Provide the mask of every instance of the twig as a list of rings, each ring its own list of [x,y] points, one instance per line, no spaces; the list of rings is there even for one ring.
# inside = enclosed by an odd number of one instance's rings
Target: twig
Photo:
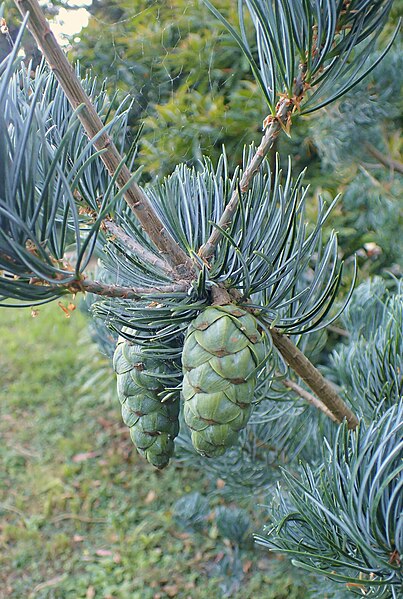
[[[335,333],[337,335],[342,336],[340,337],[350,338],[351,334],[346,330],[340,327],[333,325],[329,325],[325,328],[331,332]]]
[[[282,380],[283,385],[287,388],[293,391],[302,398],[308,402],[316,408],[320,410],[328,417],[335,422],[339,422],[335,415],[328,409],[324,403],[312,394],[290,379]]]
[[[293,101],[287,98],[283,98],[279,103],[276,117],[271,119],[270,123],[266,129],[261,142],[250,163],[245,170],[241,179],[239,187],[242,193],[247,192],[255,175],[258,171],[263,161],[283,127],[285,127],[294,107]],[[233,193],[218,223],[219,227],[225,230],[229,226],[238,206],[239,200],[238,188]],[[216,247],[222,236],[221,230],[215,228],[211,234],[207,242],[200,248],[199,253],[200,257],[206,260],[213,255]]]
[[[334,416],[337,421],[341,422],[346,418],[349,429],[355,429],[358,425],[358,420],[354,414],[343,401],[332,386],[302,352],[296,347],[288,337],[274,328],[270,332],[272,337],[273,343],[289,365],[304,381],[310,388],[320,399]]]
[[[145,296],[155,294],[165,293],[169,294],[188,291],[189,283],[185,281],[179,282],[175,284],[158,287],[134,287],[134,288],[115,285],[109,285],[101,282],[83,279],[79,281],[68,284],[66,287],[71,293],[84,292],[93,293],[102,296],[126,299],[140,299]]]
[[[100,155],[111,177],[120,169],[116,182],[120,189],[129,185],[132,175],[126,165],[121,166],[123,159],[107,132],[99,133],[105,128],[89,98],[82,87],[73,69],[50,29],[37,0],[13,0],[23,16],[29,13],[28,27],[42,51],[50,67],[56,76],[74,110],[81,105],[85,106],[78,115],[86,132],[90,139],[100,135],[94,143],[96,150],[106,150]],[[193,263],[168,232],[153,208],[148,198],[140,187],[133,181],[125,192],[124,197],[127,203],[152,241],[170,264],[178,269],[178,278],[182,278],[193,269]]]
[[[401,174],[403,174],[403,163],[393,159],[389,156],[386,156],[376,148],[376,147],[367,142],[366,147],[369,153],[375,158],[384,166],[388,168]]]
[[[149,251],[131,237],[115,222],[111,220],[104,220],[103,225],[107,232],[117,239],[134,254],[149,264],[161,270],[175,280],[177,278],[177,274],[170,264],[163,259],[160,258],[153,253]]]

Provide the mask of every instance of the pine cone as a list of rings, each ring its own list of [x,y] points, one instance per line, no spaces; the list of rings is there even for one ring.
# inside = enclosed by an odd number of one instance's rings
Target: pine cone
[[[222,306],[211,306],[204,310],[189,326],[183,349],[182,360],[184,375],[182,393],[184,400],[184,415],[186,423],[192,431],[192,441],[195,448],[200,454],[212,457],[221,455],[236,442],[239,432],[248,422],[251,412],[256,380],[255,369],[264,358],[264,345],[257,327],[257,321],[251,314],[233,304]]]
[[[164,381],[166,376],[170,374],[169,365],[160,359],[145,356],[143,346],[131,343],[120,336],[117,344],[113,360],[113,364],[117,377],[117,389],[119,399],[122,405],[122,416],[125,423],[130,429],[131,438],[140,454],[148,460],[155,467],[161,469],[167,465],[174,452],[174,439],[179,431],[179,399],[165,389]]]

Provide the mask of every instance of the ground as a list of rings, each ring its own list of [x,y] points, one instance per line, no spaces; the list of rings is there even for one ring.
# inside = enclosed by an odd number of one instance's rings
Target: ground
[[[173,505],[186,491],[208,492],[198,473],[174,465],[161,472],[156,471],[137,455],[132,446],[126,427],[122,423],[113,388],[113,376],[89,339],[85,316],[76,309],[69,319],[56,302],[40,308],[36,316],[32,318],[30,310],[0,308],[0,439],[0,598],[31,599],[57,598],[86,599],[162,599],[166,597],[211,599],[223,596],[222,578],[214,574],[223,555],[213,526],[202,535],[193,535],[180,529],[173,518]],[[244,554],[242,566],[246,574],[240,591],[229,592],[231,597],[246,599],[307,599],[306,591],[286,576],[273,575],[273,559],[257,549]]]

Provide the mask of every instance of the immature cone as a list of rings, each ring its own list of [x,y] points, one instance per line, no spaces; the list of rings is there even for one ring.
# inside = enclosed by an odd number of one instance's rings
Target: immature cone
[[[204,310],[189,326],[183,349],[182,360],[184,375],[182,393],[184,400],[184,417],[187,424],[192,431],[192,441],[195,448],[200,454],[212,457],[221,455],[236,442],[239,432],[247,423],[251,413],[251,404],[256,383],[256,368],[264,358],[264,347],[261,336],[257,328],[257,321],[251,314],[232,304],[222,306],[211,306]]]
[[[131,343],[120,336],[117,344],[113,360],[113,364],[117,377],[117,389],[119,399],[122,405],[122,416],[125,423],[130,429],[131,438],[140,454],[146,458],[156,468],[162,469],[167,465],[174,452],[174,439],[179,431],[178,415],[179,411],[179,402],[177,397],[166,391],[164,381],[171,373],[166,363],[160,359],[145,356],[143,346]]]

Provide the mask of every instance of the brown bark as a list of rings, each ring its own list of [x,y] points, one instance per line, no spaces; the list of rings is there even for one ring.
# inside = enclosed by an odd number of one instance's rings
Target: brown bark
[[[122,244],[134,254],[145,262],[163,271],[172,278],[175,279],[177,275],[174,269],[164,260],[160,258],[153,253],[149,251],[127,234],[125,232],[117,223],[111,220],[105,220],[103,223],[105,230],[112,236],[120,240]]]
[[[337,418],[326,406],[323,402],[298,384],[290,379],[282,380],[283,385],[287,388],[293,391],[303,399],[312,405],[316,408],[320,410],[328,417],[335,422],[340,422]]]
[[[286,361],[291,367],[304,381],[336,418],[339,423],[346,419],[350,429],[356,428],[358,424],[358,420],[354,414],[339,396],[329,381],[326,380],[323,376],[309,360],[292,342],[287,336],[275,329],[271,329],[271,334],[274,344]]]
[[[171,285],[156,287],[138,287],[134,288],[115,285],[109,285],[96,281],[86,280],[84,279],[66,286],[70,293],[84,292],[93,293],[97,295],[108,297],[126,299],[140,299],[148,295],[154,294],[165,293],[170,294],[178,292],[183,292],[187,291],[189,284],[184,281]]]

